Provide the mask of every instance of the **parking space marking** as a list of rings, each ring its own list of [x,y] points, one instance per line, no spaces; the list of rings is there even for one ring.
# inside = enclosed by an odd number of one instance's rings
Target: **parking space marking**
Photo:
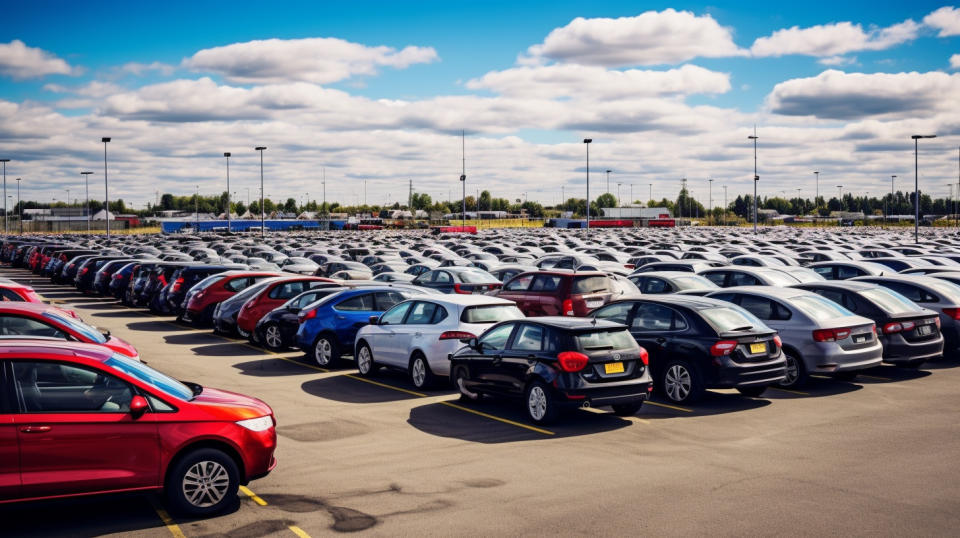
[[[788,393],[796,395],[807,396],[811,395],[809,394],[811,393],[806,392],[791,390],[778,387],[775,387],[771,386],[767,388]]]
[[[881,381],[891,381],[891,379],[890,378],[875,376],[863,374],[859,374],[858,377],[862,377],[868,379],[876,380]]]
[[[300,538],[311,538],[310,535],[297,526],[295,525],[289,525],[288,527],[294,534]]]
[[[244,485],[239,486],[239,490],[251,499],[257,504],[261,506],[266,506],[268,503],[258,496],[251,490]]]
[[[177,524],[166,511],[166,510],[158,504],[152,498],[150,502],[159,517],[170,533],[175,538],[186,538],[184,534]]]
[[[619,417],[619,418],[635,422],[638,422],[647,425],[651,424],[650,420],[645,419],[632,415],[628,416],[623,416]],[[587,408],[583,408],[583,410],[597,414],[607,414],[607,412],[601,410],[593,407],[589,407]]]
[[[465,407],[462,406],[449,401],[440,401],[439,404],[443,405],[483,417],[539,433],[546,435],[555,435],[555,432],[503,418],[492,415]]]
[[[694,411],[691,409],[657,402],[650,400],[648,400],[644,403],[660,407],[679,411],[684,412],[691,413]]]

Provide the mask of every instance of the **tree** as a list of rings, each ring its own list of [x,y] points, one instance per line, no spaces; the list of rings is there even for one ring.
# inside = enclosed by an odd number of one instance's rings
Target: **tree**
[[[242,215],[247,212],[247,208],[243,202],[242,201],[240,202],[236,202],[234,205],[234,210],[237,215]]]
[[[488,211],[492,210],[492,201],[491,196],[489,191],[485,190],[481,192],[478,202],[478,209],[481,211]]]
[[[171,210],[175,209],[174,202],[174,195],[166,193],[161,196],[160,203],[162,210]]]
[[[413,210],[424,210],[429,209],[433,202],[429,194],[424,193],[420,193],[414,192],[411,197],[411,201],[413,205]]]
[[[596,205],[600,208],[613,208],[617,207],[617,203],[616,198],[613,194],[609,193],[604,193],[597,197],[596,201]],[[593,211],[591,208],[591,213]]]
[[[288,198],[285,203],[283,207],[283,211],[289,213],[297,213],[297,204],[295,198]]]

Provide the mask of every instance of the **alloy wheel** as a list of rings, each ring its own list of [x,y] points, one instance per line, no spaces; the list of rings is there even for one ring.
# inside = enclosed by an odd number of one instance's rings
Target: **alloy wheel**
[[[182,481],[182,489],[185,499],[192,505],[199,508],[209,507],[217,504],[223,499],[229,489],[230,479],[228,472],[221,464],[215,461],[200,461],[193,465],[186,473]]]
[[[332,356],[332,347],[329,341],[325,338],[320,338],[315,345],[315,359],[318,364],[322,366],[326,366],[331,362]]]
[[[282,337],[278,326],[274,325],[269,325],[266,329],[264,335],[264,339],[267,346],[274,349],[282,347]]]
[[[419,357],[414,359],[411,370],[411,376],[415,386],[419,388],[423,386],[425,382],[427,374],[426,371],[426,366],[423,359]]]
[[[665,376],[665,390],[670,399],[676,401],[683,401],[690,394],[692,383],[689,371],[683,365],[677,364],[673,364],[668,370]]]
[[[531,417],[538,421],[543,419],[547,411],[547,397],[541,386],[533,386],[530,390],[528,396],[528,407]]]
[[[370,349],[365,345],[360,348],[357,358],[357,366],[361,374],[366,374],[370,372],[373,362]]]

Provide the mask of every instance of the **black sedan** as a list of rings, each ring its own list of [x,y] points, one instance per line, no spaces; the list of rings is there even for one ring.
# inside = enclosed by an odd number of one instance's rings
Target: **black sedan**
[[[261,344],[268,349],[276,351],[285,349],[295,345],[295,337],[299,327],[298,315],[303,308],[327,296],[349,288],[336,286],[309,290],[292,298],[281,306],[269,312],[258,321],[250,337],[253,343]]]
[[[625,324],[639,344],[648,351],[656,388],[674,403],[688,403],[698,400],[707,388],[735,388],[745,396],[760,396],[768,386],[784,380],[786,363],[779,338],[774,331],[750,313],[731,303],[708,298],[668,294],[643,298],[623,299],[604,306],[592,312],[590,316]]]
[[[502,284],[496,277],[479,268],[450,266],[436,269],[423,273],[410,282],[414,285],[433,289],[445,293],[456,293],[460,294],[483,293],[501,288]]]
[[[470,338],[468,345],[451,356],[451,380],[465,400],[477,400],[486,395],[524,398],[527,416],[536,423],[550,423],[566,408],[593,406],[611,406],[617,415],[631,415],[637,412],[653,386],[647,367],[647,354],[631,337],[623,325],[604,321],[565,317],[542,317],[501,322],[487,330],[479,339]]]

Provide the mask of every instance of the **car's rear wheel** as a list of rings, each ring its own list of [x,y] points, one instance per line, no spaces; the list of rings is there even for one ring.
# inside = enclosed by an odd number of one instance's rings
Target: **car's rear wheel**
[[[617,404],[612,406],[613,411],[615,415],[620,416],[630,416],[634,415],[641,409],[643,401],[638,401],[633,403]]]
[[[175,512],[195,517],[203,517],[215,514],[222,510],[230,503],[236,500],[236,495],[239,485],[239,473],[237,465],[230,456],[219,450],[210,448],[196,450],[179,459],[170,470],[165,487],[165,494],[169,507]]]
[[[366,343],[362,343],[357,350],[357,367],[360,375],[366,377],[372,376],[377,372],[378,368],[374,361],[371,349]]]
[[[421,389],[428,388],[434,384],[435,377],[432,372],[425,356],[418,352],[413,355],[408,368],[408,373],[412,383],[416,388]]]
[[[453,382],[460,394],[460,399],[463,401],[474,402],[481,400],[483,395],[478,392],[474,392],[467,388],[466,383],[470,379],[469,370],[466,366],[461,365],[456,367],[453,372]]]
[[[335,365],[340,358],[339,346],[336,340],[330,334],[323,334],[318,337],[314,345],[314,359],[317,364],[322,367],[330,367]]]
[[[786,362],[785,379],[778,384],[782,387],[794,388],[802,386],[808,380],[808,374],[802,359],[794,353],[785,351],[784,355]]]
[[[703,396],[704,388],[698,371],[685,360],[673,360],[668,363],[664,369],[661,378],[661,389],[668,399],[675,403],[690,403],[698,400]]]
[[[540,381],[534,381],[527,386],[526,393],[526,409],[528,417],[534,422],[538,424],[548,424],[554,421],[559,413],[558,404],[555,397],[548,387]]]
[[[738,387],[737,390],[741,394],[748,397],[759,397],[765,392],[768,387],[766,386],[752,386],[750,387]]]
[[[261,339],[265,346],[267,348],[274,351],[282,350],[285,346],[284,345],[282,333],[278,324],[274,323],[268,323],[262,330]]]

